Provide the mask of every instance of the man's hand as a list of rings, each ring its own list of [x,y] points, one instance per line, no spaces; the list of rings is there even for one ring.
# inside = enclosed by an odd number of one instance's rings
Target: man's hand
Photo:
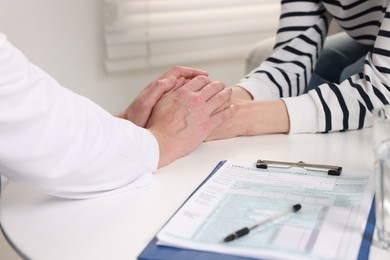
[[[196,69],[184,67],[175,67],[170,70],[162,75],[156,80],[152,81],[135,99],[129,106],[126,110],[119,114],[118,117],[132,121],[135,124],[141,127],[145,127],[154,106],[163,95],[169,92],[177,89],[184,85],[187,81],[192,79],[197,76],[202,75],[207,76],[207,72]]]
[[[237,104],[228,104],[232,93],[231,89],[225,89],[221,82],[211,82],[206,76],[198,76],[193,79],[174,91],[168,95],[164,95],[155,105],[146,127],[152,132],[158,141],[160,148],[160,155],[159,168],[192,151],[210,135],[212,131],[234,115],[238,109]]]

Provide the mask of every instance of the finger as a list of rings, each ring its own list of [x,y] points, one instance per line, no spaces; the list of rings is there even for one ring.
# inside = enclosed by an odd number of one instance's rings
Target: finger
[[[232,93],[231,89],[224,89],[209,99],[206,104],[206,108],[211,115],[217,113],[217,111],[223,110],[223,107],[227,107],[226,106],[230,101],[230,100]]]
[[[218,81],[214,81],[210,83],[203,88],[199,90],[199,92],[204,98],[204,100],[208,100],[215,95],[220,92],[225,88],[225,86],[222,82]]]
[[[208,77],[204,76],[198,76],[196,77],[188,82],[188,83],[183,86],[184,87],[188,88],[190,91],[197,92],[201,89],[208,85],[210,83],[210,79]]]
[[[178,79],[175,86],[172,90],[173,91],[174,91],[186,84],[186,82],[187,80],[183,77],[179,78]]]
[[[179,78],[183,77],[187,79],[191,79],[197,76],[203,75],[204,76],[208,76],[208,73],[202,70],[196,69],[194,68],[177,66],[167,72],[163,74],[160,78],[165,78],[171,76],[175,76],[173,77]]]
[[[165,93],[165,95],[169,95],[176,91],[178,89],[186,84],[186,79],[182,77],[178,79],[177,80],[175,86],[169,90],[169,91]]]
[[[227,120],[231,118],[236,114],[239,109],[239,105],[235,103],[233,103],[223,110],[217,113],[216,113],[210,117],[212,123],[211,127],[216,128],[221,125]]]
[[[228,101],[219,107],[214,111],[213,111],[212,115],[225,109],[233,103],[231,97]]]
[[[152,82],[150,88],[145,89],[145,90],[142,94],[144,95],[144,99],[148,101],[149,102],[147,102],[149,106],[153,107],[157,102],[164,94],[168,93],[174,89],[175,89],[176,85],[177,85],[178,81],[175,77],[167,77],[169,78],[159,80]]]
[[[169,77],[161,79],[156,80],[150,83],[146,89],[145,88],[145,92],[151,93],[156,92],[160,93],[161,95],[170,91],[175,88],[178,83],[178,79],[177,78],[173,76],[169,76]]]
[[[155,105],[164,94],[168,92],[176,85],[177,79],[173,77],[166,78],[168,79],[157,80],[152,82],[140,93],[129,107],[124,113],[127,119],[128,119],[137,125],[143,127],[145,126]]]

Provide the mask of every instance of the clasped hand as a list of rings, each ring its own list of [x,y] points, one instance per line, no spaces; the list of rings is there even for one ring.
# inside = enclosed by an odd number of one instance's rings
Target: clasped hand
[[[155,80],[151,82],[136,98],[125,111],[117,116],[131,121],[138,126],[148,129],[156,138],[159,144],[160,152],[159,168],[187,154],[192,151],[201,143],[219,126],[234,115],[238,111],[238,106],[230,101],[232,90],[225,88],[223,83],[216,81],[210,81],[206,72],[195,69],[183,67],[175,67]]]

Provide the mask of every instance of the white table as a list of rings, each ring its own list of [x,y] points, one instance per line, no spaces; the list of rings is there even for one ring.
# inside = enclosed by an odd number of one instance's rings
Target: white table
[[[135,259],[160,228],[190,194],[222,159],[230,159],[254,162],[258,159],[293,161],[301,161],[313,163],[340,165],[346,170],[354,170],[373,171],[373,155],[371,145],[371,129],[325,134],[273,135],[250,137],[243,137],[226,140],[204,143],[193,153],[161,169],[155,174],[153,185],[117,195],[92,200],[66,200],[51,197],[16,183],[8,183],[0,199],[2,209],[0,217],[4,228],[13,242],[28,256],[34,259],[73,259]],[[390,259],[390,254],[372,245],[370,252],[370,259]]]

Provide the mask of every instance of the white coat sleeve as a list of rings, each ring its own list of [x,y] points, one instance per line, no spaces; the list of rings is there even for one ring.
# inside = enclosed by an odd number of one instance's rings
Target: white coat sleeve
[[[70,198],[90,198],[127,190],[145,185],[152,181],[152,173],[156,170],[159,158],[159,149],[157,141],[149,131],[139,127],[126,120],[116,118],[91,101],[61,86],[51,77],[36,66],[30,63],[24,55],[9,43],[4,35],[0,33],[0,173],[8,178],[25,184],[55,196]]]

